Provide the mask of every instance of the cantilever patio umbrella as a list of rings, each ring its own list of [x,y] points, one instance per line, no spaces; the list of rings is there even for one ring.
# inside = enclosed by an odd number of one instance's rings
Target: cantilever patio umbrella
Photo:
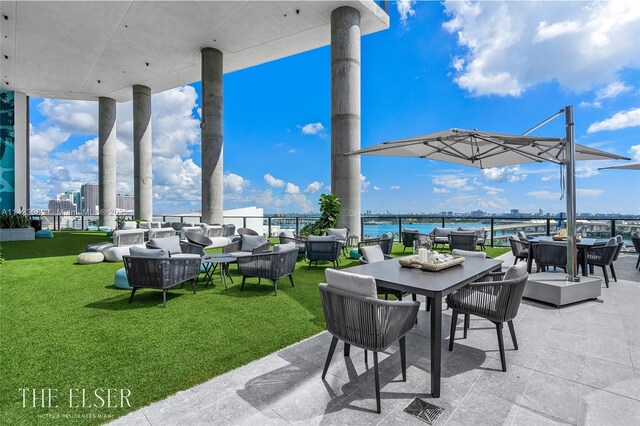
[[[640,163],[629,163],[631,164],[627,164],[612,166],[604,167],[597,169],[600,170],[616,169],[623,170],[640,170]]]
[[[437,160],[480,168],[487,168],[537,162],[550,162],[566,166],[567,218],[567,267],[568,279],[578,282],[576,255],[575,226],[575,160],[624,159],[628,158],[580,145],[575,144],[573,132],[573,107],[568,106],[521,135],[504,134],[472,130],[452,129],[420,136],[382,143],[352,152],[346,155],[359,155],[413,157]],[[564,114],[566,118],[566,138],[559,138],[529,136],[529,134],[553,119]]]

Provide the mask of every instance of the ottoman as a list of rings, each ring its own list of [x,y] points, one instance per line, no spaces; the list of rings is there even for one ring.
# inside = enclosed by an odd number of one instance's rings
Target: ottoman
[[[97,226],[92,225],[88,225],[86,230],[89,231],[97,231],[99,230]]]
[[[356,248],[352,249],[351,249],[349,253],[349,257],[356,260],[360,258],[360,254],[358,249]]]
[[[123,260],[122,256],[131,254],[129,252],[130,246],[123,246],[121,247],[117,246],[113,246],[102,250],[101,254],[102,253],[106,262],[120,262]]]
[[[104,232],[109,232],[113,230],[108,226],[99,226],[98,229],[99,231]]]
[[[77,264],[88,264],[101,263],[104,259],[104,255],[100,252],[86,252],[79,254],[77,257]]]
[[[114,283],[115,288],[130,290],[133,288],[129,285],[125,268],[124,267],[119,269],[115,272]]]
[[[35,238],[53,238],[54,235],[53,234],[50,230],[46,229],[44,229],[35,232]]]

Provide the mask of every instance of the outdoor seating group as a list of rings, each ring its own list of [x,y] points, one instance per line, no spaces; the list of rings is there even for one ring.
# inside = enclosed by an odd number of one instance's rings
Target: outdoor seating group
[[[423,234],[417,229],[403,229],[401,238],[403,246],[403,254],[407,248],[413,248],[416,241],[419,247],[430,245],[434,248],[448,246],[450,250],[458,249],[461,250],[474,251],[478,246],[481,250],[485,250],[485,246],[487,239],[487,231],[483,228],[442,228],[436,227],[428,234]]]

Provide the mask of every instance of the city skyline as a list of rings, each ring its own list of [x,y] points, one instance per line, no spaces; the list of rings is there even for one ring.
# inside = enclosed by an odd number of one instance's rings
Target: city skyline
[[[577,142],[640,160],[640,144],[638,140],[640,60],[625,40],[638,39],[638,6],[632,3],[600,4],[594,8],[583,2],[527,4],[494,2],[473,4],[420,2],[412,5],[411,13],[391,9],[392,29],[362,38],[362,147],[388,140],[456,127],[515,133],[520,133],[566,105],[575,105]],[[319,194],[329,192],[330,172],[329,149],[329,48],[322,48],[259,66],[225,75],[225,209],[257,204],[270,214],[316,211]],[[362,158],[362,210],[380,210],[438,212],[443,210],[503,212],[514,208],[524,211],[564,211],[558,167],[547,163],[479,170],[426,160],[394,158]],[[32,208],[42,208],[47,199],[75,184],[97,179],[96,103],[32,98]],[[187,212],[200,209],[200,83],[153,95],[154,207],[155,214]],[[640,214],[640,175],[630,171],[598,171],[612,161],[577,163],[577,211]],[[118,104],[118,193],[132,193],[131,103]],[[564,123],[558,119],[536,133],[547,136],[564,136]],[[621,23],[614,28],[602,26],[598,38],[589,37],[586,31],[604,20]],[[495,20],[495,28],[483,32],[476,29],[481,19]],[[530,61],[499,61],[497,57],[520,58],[523,50],[535,58]],[[563,23],[576,21],[583,26],[567,30]],[[505,33],[518,42],[499,44]],[[573,69],[560,65],[573,62]]]

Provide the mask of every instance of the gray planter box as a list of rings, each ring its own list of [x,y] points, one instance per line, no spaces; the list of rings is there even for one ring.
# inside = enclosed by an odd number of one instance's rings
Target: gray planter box
[[[0,229],[0,241],[16,241],[35,240],[35,229],[30,227],[31,228],[20,228]]]

